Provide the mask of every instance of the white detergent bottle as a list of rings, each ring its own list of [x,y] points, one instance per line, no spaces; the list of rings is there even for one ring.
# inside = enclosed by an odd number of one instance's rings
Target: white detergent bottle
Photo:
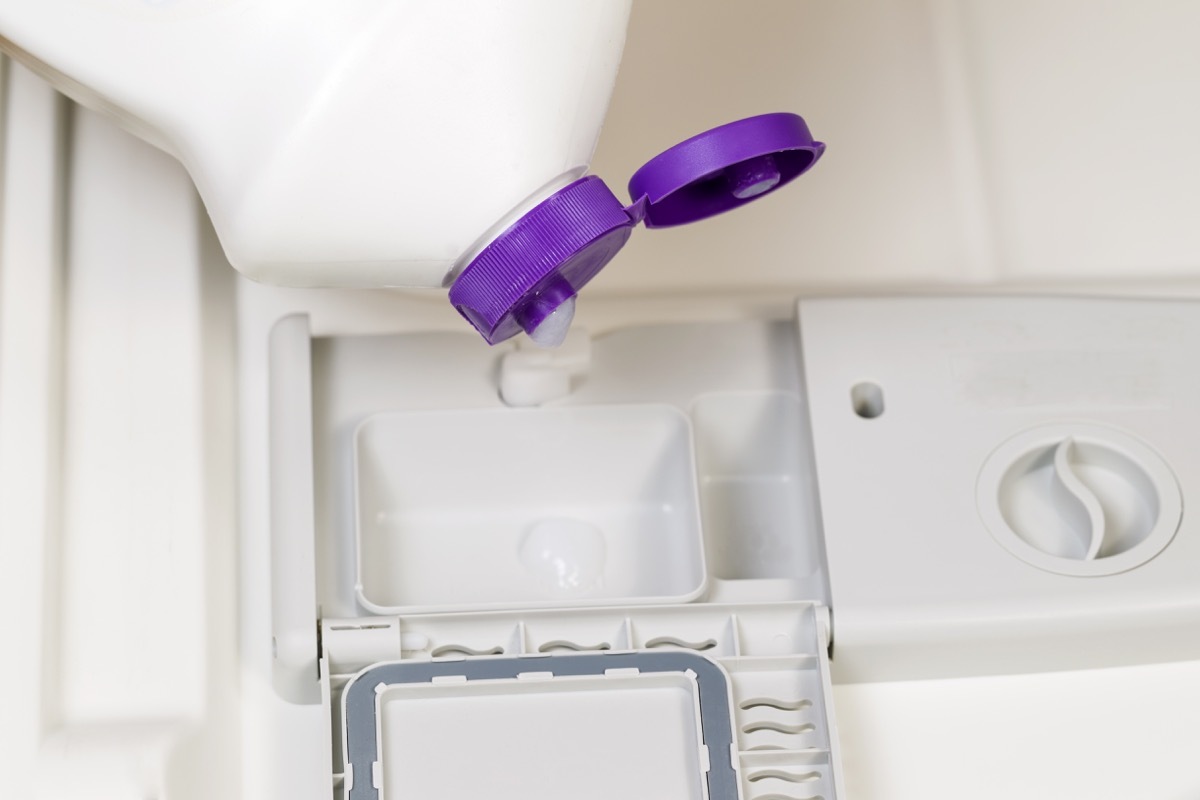
[[[194,180],[230,262],[249,278],[282,285],[342,287],[449,287],[455,308],[492,344],[524,331],[541,344],[560,342],[570,323],[576,293],[617,253],[638,221],[654,222],[647,208],[660,198],[635,195],[627,208],[596,177],[585,178],[618,71],[632,0],[354,0],[0,0],[0,47],[86,106],[110,113],[128,129],[179,158]],[[733,164],[743,151],[721,147],[721,158],[668,164],[673,174],[650,187],[669,196],[692,184],[708,184],[727,167],[740,170],[720,192],[740,202],[781,185],[814,163],[821,149],[795,115],[766,115],[792,118],[749,153],[751,168]],[[784,155],[783,181],[761,157],[780,149],[803,154],[796,160]],[[677,224],[731,208],[719,202],[713,209],[660,223]],[[519,227],[536,210],[536,221],[523,234]]]
[[[297,286],[442,287],[459,256],[502,217],[548,184],[568,182],[587,171],[620,63],[631,0],[353,0],[0,0],[0,35],[5,49],[84,105],[113,113],[128,129],[181,159],[199,190],[231,263],[252,279]]]

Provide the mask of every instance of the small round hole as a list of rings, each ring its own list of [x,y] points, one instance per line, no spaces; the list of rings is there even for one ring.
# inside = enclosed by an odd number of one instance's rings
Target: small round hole
[[[885,411],[883,391],[879,385],[869,382],[863,382],[851,387],[851,401],[854,412],[860,417],[866,419],[873,419],[879,417]]]

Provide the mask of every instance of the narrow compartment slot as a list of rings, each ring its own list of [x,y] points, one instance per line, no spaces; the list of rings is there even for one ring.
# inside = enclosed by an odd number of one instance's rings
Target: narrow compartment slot
[[[504,646],[496,645],[485,648],[475,648],[467,645],[457,644],[446,644],[433,648],[430,655],[434,658],[438,658],[454,656],[487,656],[504,654],[505,650]]]
[[[752,698],[739,702],[738,707],[743,710],[770,709],[781,712],[794,712],[813,707],[814,701],[804,698],[796,700],[787,700],[771,697],[763,696]]]
[[[738,750],[739,761],[743,766],[743,770],[748,769],[755,764],[791,764],[798,765],[792,768],[803,773],[810,767],[824,767],[823,772],[828,772],[831,756],[828,750],[817,748],[807,748],[802,750],[786,750],[780,749],[749,751]]]
[[[754,751],[740,754],[742,787],[744,800],[805,800],[812,798],[835,799],[833,776],[827,752]]]
[[[485,617],[474,617],[459,615],[444,615],[439,625],[433,628],[418,630],[414,628],[413,620],[409,618],[402,619],[402,641],[419,642],[424,646],[418,650],[403,649],[401,653],[402,660],[425,660],[431,658],[456,658],[507,654],[518,655],[529,652],[524,624],[519,618]]]
[[[712,638],[700,640],[688,640],[673,636],[658,636],[647,640],[643,645],[645,649],[654,649],[668,647],[693,650],[699,652],[707,651],[718,647],[718,641]]]
[[[632,627],[634,649],[656,650],[665,649],[691,650],[713,658],[734,657],[737,653],[735,617],[721,615],[687,617],[672,615],[646,615],[637,619]]]
[[[529,652],[540,654],[563,654],[575,652],[601,652],[626,649],[623,619],[614,615],[610,617],[568,618],[554,616],[530,619],[524,623],[528,638]]]
[[[812,782],[820,779],[821,773],[815,770],[781,769],[766,769],[748,772],[746,780],[750,783],[755,783],[761,781],[779,781],[783,783],[800,784]]]
[[[692,407],[703,514],[711,572],[720,579],[802,579],[819,574],[822,567],[819,521],[813,475],[806,454],[811,448],[801,403],[796,396],[782,392],[710,393],[697,398]]]
[[[606,641],[600,641],[590,644],[581,644],[573,640],[560,639],[548,641],[538,646],[537,652],[546,654],[597,651],[607,651],[613,649],[611,644]]]

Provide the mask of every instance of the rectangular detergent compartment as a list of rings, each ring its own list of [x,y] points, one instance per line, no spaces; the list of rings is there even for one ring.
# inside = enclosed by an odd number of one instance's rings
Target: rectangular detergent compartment
[[[627,328],[546,354],[524,352],[510,344],[485,349],[470,335],[311,336],[306,319],[292,317],[277,325],[271,339],[273,560],[282,579],[273,584],[276,691],[295,702],[321,703],[328,713],[332,796],[349,800],[380,800],[411,796],[519,798],[640,796],[684,800],[838,800],[841,782],[830,690],[828,585],[795,329],[788,321]],[[497,389],[511,372],[530,366],[566,393],[531,408],[508,407]]]
[[[594,674],[500,678],[476,680],[422,681],[389,684],[378,696],[376,730],[364,732],[378,737],[383,774],[378,796],[383,800],[434,796],[446,800],[477,800],[480,796],[554,800],[567,796],[581,800],[606,800],[627,795],[634,786],[639,796],[670,800],[692,800],[703,794],[701,711],[697,676],[687,672],[607,671],[602,661]],[[484,667],[506,663],[502,660],[479,661]]]
[[[684,414],[666,405],[613,406],[396,412],[373,415],[358,427],[355,436],[359,600],[375,613],[484,609],[494,607],[686,602],[702,594],[707,582],[690,427]]]

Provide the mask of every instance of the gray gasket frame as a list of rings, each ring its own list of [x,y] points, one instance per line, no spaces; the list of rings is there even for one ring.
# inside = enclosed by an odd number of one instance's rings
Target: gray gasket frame
[[[379,800],[379,792],[374,785],[374,765],[378,758],[377,725],[379,689],[388,685],[426,683],[438,677],[453,676],[473,680],[496,680],[515,679],[523,673],[540,672],[560,676],[601,676],[613,669],[634,669],[644,673],[692,673],[695,677],[700,710],[700,735],[710,755],[706,778],[709,800],[738,800],[738,777],[733,761],[734,734],[728,680],[725,672],[717,663],[702,655],[688,652],[633,652],[624,653],[550,655],[381,664],[364,670],[348,684],[343,694],[347,769],[351,779],[350,800]]]

